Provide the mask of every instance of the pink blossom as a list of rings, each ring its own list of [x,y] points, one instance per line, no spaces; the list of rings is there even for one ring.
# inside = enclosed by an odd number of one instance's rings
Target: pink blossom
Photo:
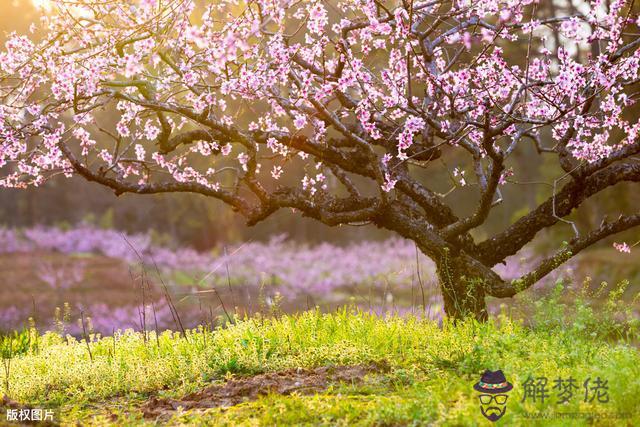
[[[382,186],[382,190],[386,192],[390,192],[393,188],[394,189],[397,182],[397,179],[392,179],[391,174],[387,172],[386,174],[385,172],[385,181],[383,185]]]
[[[61,173],[69,177],[75,169],[105,175],[108,180],[142,193],[149,191],[148,183],[180,183],[182,189],[225,189],[224,201],[244,197],[244,188],[222,187],[217,173],[238,166],[237,186],[245,185],[249,177],[277,179],[290,168],[298,186],[320,200],[320,195],[335,197],[330,168],[312,170],[322,160],[330,159],[346,173],[358,175],[390,192],[405,173],[390,167],[394,155],[408,174],[415,174],[416,157],[437,145],[443,159],[454,159],[459,168],[447,168],[458,188],[470,181],[465,169],[482,185],[497,157],[504,156],[502,165],[513,165],[511,157],[533,138],[544,152],[554,151],[563,158],[562,168],[619,164],[618,152],[632,150],[640,131],[633,109],[636,101],[629,84],[640,79],[640,50],[630,39],[629,15],[622,0],[614,0],[604,14],[601,2],[581,5],[579,15],[560,7],[556,16],[525,1],[480,0],[471,2],[398,3],[385,10],[370,0],[327,3],[313,0],[246,3],[221,0],[199,9],[193,1],[167,2],[136,0],[127,8],[113,6],[121,2],[59,2],[28,35],[10,34],[0,55],[0,186],[21,188],[38,185]],[[414,182],[437,195],[431,181],[420,178]],[[532,46],[526,58],[517,56],[525,40]],[[589,46],[598,46],[598,55],[588,56]],[[430,27],[435,12],[443,22]],[[512,169],[498,177],[503,186]],[[557,41],[548,37],[554,30],[562,35]],[[258,173],[263,163],[268,173]]]
[[[272,171],[271,170],[271,175],[274,179],[278,180],[281,176],[283,172],[283,170],[281,166],[274,165]]]
[[[142,161],[146,160],[145,159],[145,154],[146,152],[144,148],[141,144],[136,144],[135,149],[136,156],[137,160]]]
[[[310,32],[317,35],[321,35],[323,33],[324,29],[328,22],[328,15],[326,9],[319,1],[310,7],[309,12],[309,18],[308,27]]]
[[[618,251],[622,253],[631,253],[631,249],[627,243],[626,242],[618,243],[614,242],[613,245],[614,248]]]
[[[299,130],[303,128],[304,128],[307,123],[306,115],[298,113],[295,113],[295,115],[294,126]]]

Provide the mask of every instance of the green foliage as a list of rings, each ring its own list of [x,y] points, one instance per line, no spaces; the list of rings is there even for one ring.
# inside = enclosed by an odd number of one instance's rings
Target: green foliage
[[[38,338],[36,331],[29,329],[25,329],[21,331],[14,331],[0,336],[0,358],[7,359],[26,354],[32,351],[37,351]]]
[[[472,386],[485,369],[502,369],[515,387],[503,422],[507,425],[525,423],[524,414],[537,410],[634,412],[640,393],[640,354],[627,340],[631,334],[616,333],[617,342],[610,341],[612,336],[596,317],[595,311],[582,301],[576,302],[572,317],[564,317],[555,311],[567,312],[567,306],[560,302],[563,287],[560,283],[540,308],[531,328],[500,314],[495,320],[483,324],[472,321],[442,324],[413,317],[379,317],[348,308],[329,314],[311,311],[291,316],[246,318],[213,331],[202,327],[188,332],[186,337],[169,331],[146,339],[131,330],[111,337],[90,337],[93,362],[89,356],[85,342],[51,333],[39,337],[38,350],[15,351],[10,374],[10,397],[18,401],[38,405],[62,405],[63,422],[81,420],[83,424],[144,424],[139,405],[151,394],[167,397],[178,397],[230,376],[243,376],[292,368],[384,362],[391,369],[359,385],[338,385],[314,396],[290,395],[271,395],[226,409],[177,412],[170,424],[221,425],[280,425],[284,424],[343,425],[474,425],[483,423]],[[521,401],[524,382],[529,375],[553,377],[570,375],[578,379],[599,376],[609,381],[611,401],[605,408],[579,399],[563,407]],[[611,297],[611,308],[619,306],[620,288]],[[575,420],[574,425],[589,424],[588,420]],[[638,424],[640,418],[637,413],[629,422]],[[0,387],[0,395],[8,391]]]
[[[100,217],[98,220],[98,226],[103,229],[113,229],[114,227],[114,209],[112,208],[108,208]]]
[[[629,282],[624,280],[611,289],[605,281],[596,286],[592,284],[591,279],[587,278],[579,287],[566,286],[560,279],[549,294],[541,296],[533,294],[522,296],[522,302],[534,308],[531,315],[531,324],[535,329],[556,332],[563,330],[568,330],[578,335],[587,335],[591,337],[606,340],[631,342],[636,343],[640,340],[640,319],[637,314],[637,303],[640,298],[640,292],[629,298],[628,294]]]

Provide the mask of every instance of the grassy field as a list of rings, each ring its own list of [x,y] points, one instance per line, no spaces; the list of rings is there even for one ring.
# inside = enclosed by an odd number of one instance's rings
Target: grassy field
[[[637,326],[631,317],[622,322],[615,298],[597,314],[578,300],[569,314],[552,296],[542,304],[530,327],[511,320],[504,313],[485,325],[472,322],[441,324],[413,317],[373,316],[350,307],[327,315],[314,310],[297,315],[247,318],[214,330],[199,329],[188,331],[186,336],[176,333],[146,334],[130,331],[110,337],[90,337],[90,343],[50,333],[40,336],[31,330],[4,340],[0,395],[7,394],[3,405],[16,408],[27,406],[55,408],[61,424],[108,425],[283,425],[490,425],[480,413],[478,394],[473,388],[484,369],[501,369],[512,384],[506,413],[498,425],[640,425],[640,354],[637,348]],[[554,389],[554,379],[571,377],[575,380],[574,396],[565,404],[558,404],[559,389]],[[548,378],[546,389],[537,388],[537,401],[525,393],[529,379]],[[594,386],[597,377],[606,382],[607,388],[590,389],[585,403],[585,379]],[[575,419],[558,418],[574,412]],[[540,393],[549,395],[541,402]]]

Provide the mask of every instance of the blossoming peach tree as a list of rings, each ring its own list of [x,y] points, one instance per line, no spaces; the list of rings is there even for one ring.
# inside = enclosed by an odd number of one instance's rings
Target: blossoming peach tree
[[[485,296],[510,297],[527,288],[585,248],[609,236],[640,225],[640,213],[622,215],[588,232],[581,231],[517,280],[505,281],[491,268],[518,252],[542,230],[557,224],[589,198],[619,182],[639,182],[640,123],[633,110],[640,77],[640,37],[632,0],[587,1],[569,9],[536,0],[318,1],[296,0],[52,0],[50,9],[27,35],[11,35],[0,58],[0,161],[2,186],[22,188],[40,185],[57,174],[78,175],[121,193],[191,192],[222,200],[254,225],[285,207],[329,225],[369,222],[410,239],[436,264],[447,315],[487,318]],[[552,156],[562,171],[549,198],[493,236],[479,242],[470,232],[482,225],[502,199],[501,186],[518,171],[512,157],[527,144],[538,156]],[[466,183],[478,187],[476,206],[463,216],[431,185],[429,172],[453,156],[466,166],[450,171],[458,189]]]

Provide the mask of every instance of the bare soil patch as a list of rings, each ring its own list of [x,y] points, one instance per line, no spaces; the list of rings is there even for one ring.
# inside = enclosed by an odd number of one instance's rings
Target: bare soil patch
[[[219,385],[213,385],[195,393],[189,394],[179,399],[168,399],[153,397],[146,402],[141,408],[145,418],[152,418],[167,417],[179,408],[186,410],[233,406],[246,401],[256,400],[261,396],[272,394],[288,395],[294,393],[309,395],[318,393],[327,389],[330,385],[342,383],[353,384],[361,384],[367,375],[388,371],[388,365],[381,363],[373,363],[366,365],[321,367],[313,369],[291,369],[279,372],[267,373],[245,378],[233,379]]]

